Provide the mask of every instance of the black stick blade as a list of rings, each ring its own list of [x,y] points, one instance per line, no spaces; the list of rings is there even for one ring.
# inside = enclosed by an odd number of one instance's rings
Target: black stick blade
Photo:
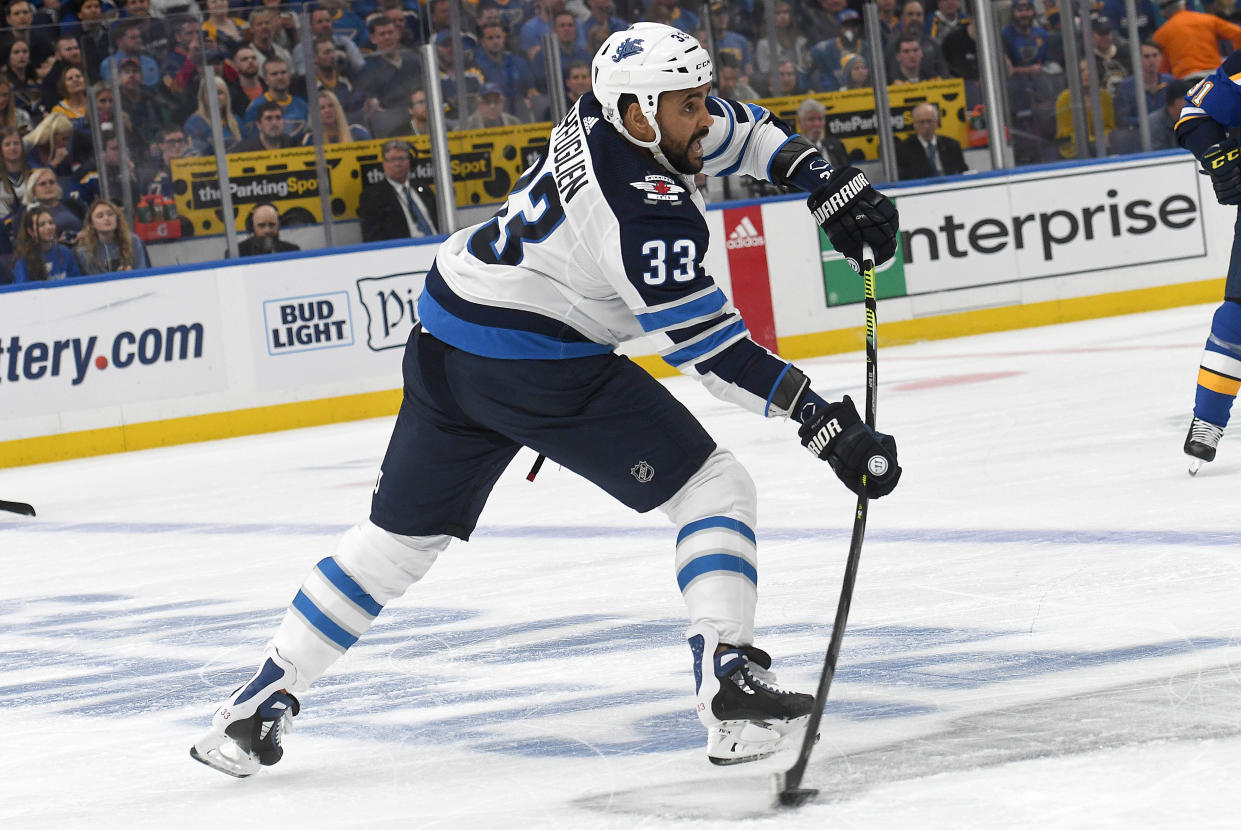
[[[30,516],[35,516],[36,514],[34,507],[27,503],[0,500],[0,510]]]
[[[819,789],[807,788],[795,788],[783,790],[778,794],[778,800],[781,807],[799,807],[806,803],[815,799],[819,793]]]

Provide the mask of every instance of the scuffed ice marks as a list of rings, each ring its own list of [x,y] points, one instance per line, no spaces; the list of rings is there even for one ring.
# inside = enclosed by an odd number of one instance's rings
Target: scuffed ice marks
[[[305,695],[298,731],[328,737],[401,744],[455,744],[486,752],[543,757],[646,754],[700,748],[704,737],[693,711],[682,619],[632,620],[593,613],[500,624],[482,620],[478,611],[460,608],[388,608],[359,645]],[[110,719],[172,713],[189,732],[202,727],[218,699],[244,680],[285,609],[248,610],[210,599],[150,605],[133,596],[100,593],[0,601],[0,634],[10,647],[0,653],[0,706]],[[850,630],[847,659],[842,659],[830,708],[831,716],[859,721],[916,717],[936,710],[925,702],[929,692],[975,688],[1084,667],[1125,663],[1229,646],[1227,639],[1185,639],[1092,651],[1012,651],[1013,631],[899,626],[861,626]],[[760,631],[763,643],[777,643],[778,664],[783,677],[816,678],[830,630],[826,625],[795,622]]]

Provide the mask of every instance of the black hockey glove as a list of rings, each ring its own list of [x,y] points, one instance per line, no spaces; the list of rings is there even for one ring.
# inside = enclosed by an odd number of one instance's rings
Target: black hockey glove
[[[821,408],[800,427],[799,436],[803,445],[819,458],[828,462],[839,479],[855,494],[873,499],[886,495],[894,489],[903,469],[898,465],[896,443],[892,436],[876,432],[862,422],[850,397],[846,396],[840,403],[833,403]]]
[[[1204,172],[1211,177],[1217,200],[1221,205],[1241,205],[1241,148],[1229,142],[1221,142],[1213,145],[1206,150],[1202,158]]]
[[[816,221],[826,234],[835,249],[846,258],[855,271],[861,272],[862,243],[869,244],[875,256],[876,265],[881,264],[894,256],[897,247],[898,213],[892,202],[872,187],[862,171],[849,165],[833,171],[825,184],[811,194],[807,203]]]

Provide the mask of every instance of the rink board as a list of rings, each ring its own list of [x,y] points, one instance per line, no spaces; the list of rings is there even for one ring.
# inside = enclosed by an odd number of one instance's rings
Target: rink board
[[[399,403],[401,349],[415,320],[414,306],[437,244],[409,243],[225,263],[135,277],[100,277],[81,282],[0,289],[0,467],[18,465],[392,414]],[[897,257],[878,277],[886,345],[1213,301],[1219,297],[1231,247],[1233,211],[1216,205],[1189,155],[1167,152],[1124,162],[1072,164],[1015,175],[978,175],[946,183],[886,188],[901,209],[902,245]],[[800,197],[711,207],[707,215],[714,242],[704,263],[745,315],[756,339],[792,360],[862,348],[858,281],[817,231]],[[642,340],[624,349],[657,376],[673,373]]]

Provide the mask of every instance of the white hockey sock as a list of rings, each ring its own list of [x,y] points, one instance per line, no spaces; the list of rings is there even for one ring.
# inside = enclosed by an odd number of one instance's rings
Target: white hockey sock
[[[271,641],[271,645],[283,659],[296,667],[296,684],[287,690],[295,693],[303,691],[364,634],[386,603],[402,595],[407,588],[423,576],[449,542],[450,536],[406,537],[391,534],[367,522],[350,529],[342,540],[334,556],[321,560],[306,578]]]

